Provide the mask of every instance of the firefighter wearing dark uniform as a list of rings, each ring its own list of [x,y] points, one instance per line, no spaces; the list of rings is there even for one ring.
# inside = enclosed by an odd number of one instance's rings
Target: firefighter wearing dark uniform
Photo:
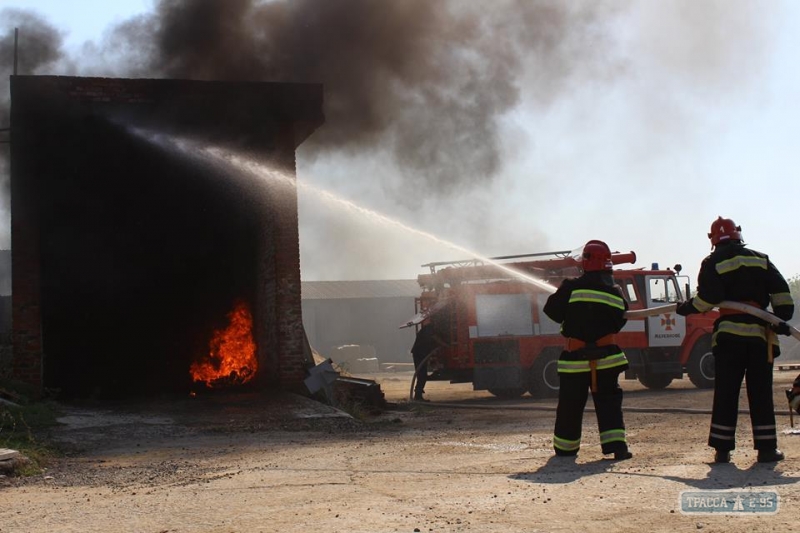
[[[751,315],[736,311],[720,309],[721,316],[715,323],[712,339],[715,373],[713,408],[708,444],[715,449],[715,462],[726,463],[730,461],[730,452],[734,449],[740,391],[745,376],[754,443],[759,462],[775,462],[783,459],[784,455],[777,447],[776,427],[773,400],[773,358],[779,355],[779,348],[775,333],[790,334],[785,322],[778,327],[769,326],[766,322]],[[730,219],[719,218],[712,223],[709,237],[714,248],[711,254],[703,260],[699,274],[697,294],[689,300],[678,305],[676,312],[682,316],[709,311],[723,300],[741,302],[763,309],[770,305],[774,314],[785,321],[793,317],[794,305],[787,282],[765,254],[747,248],[742,241],[741,228]]]
[[[632,457],[627,445],[622,410],[623,393],[618,383],[619,374],[628,367],[626,356],[617,344],[614,336],[627,323],[624,314],[628,306],[619,287],[614,284],[612,273],[613,265],[609,248],[603,241],[588,241],[583,250],[583,275],[577,278],[564,280],[556,292],[549,297],[543,310],[551,319],[561,324],[561,332],[567,339],[567,344],[558,361],[560,385],[553,444],[557,456],[576,456],[580,447],[583,415],[589,392],[591,390],[598,422],[602,454],[613,454],[616,461]]]
[[[411,349],[416,376],[414,399],[418,401],[428,402],[423,396],[428,377],[428,356],[439,348],[446,345],[436,334],[434,330],[434,325],[428,320],[417,333],[415,341]]]
[[[785,391],[789,405],[789,409],[799,414],[800,414],[800,374],[794,380],[792,388]],[[792,427],[794,427],[793,420],[792,418]]]

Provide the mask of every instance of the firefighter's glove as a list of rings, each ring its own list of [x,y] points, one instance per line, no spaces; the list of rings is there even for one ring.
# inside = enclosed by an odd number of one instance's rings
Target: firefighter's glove
[[[675,313],[676,312],[678,315],[685,316],[692,314],[698,313],[697,309],[692,305],[691,301],[678,302]]]
[[[789,326],[786,322],[782,322],[777,325],[771,324],[770,326],[773,331],[778,334],[782,335],[791,336],[791,331]]]
[[[800,414],[800,388],[796,387],[786,390],[785,392],[791,409]]]

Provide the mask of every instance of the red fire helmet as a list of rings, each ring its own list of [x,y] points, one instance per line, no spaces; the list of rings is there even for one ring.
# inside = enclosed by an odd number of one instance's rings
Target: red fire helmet
[[[611,257],[611,250],[605,242],[598,240],[589,240],[584,247],[582,257],[582,264],[584,272],[601,271],[609,271],[613,269],[613,263]]]
[[[722,218],[720,215],[712,224],[708,236],[714,246],[724,241],[735,240],[740,241],[742,240],[741,227],[737,225],[732,219]]]

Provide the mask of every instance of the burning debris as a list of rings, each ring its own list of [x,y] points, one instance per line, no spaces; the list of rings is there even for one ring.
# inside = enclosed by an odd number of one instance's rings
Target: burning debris
[[[249,308],[244,301],[238,301],[227,317],[229,323],[226,328],[215,331],[209,345],[209,353],[203,357],[201,361],[193,363],[190,368],[190,373],[195,383],[202,383],[211,388],[216,388],[247,383],[255,377],[258,364],[256,356],[256,345],[253,338],[253,319]]]

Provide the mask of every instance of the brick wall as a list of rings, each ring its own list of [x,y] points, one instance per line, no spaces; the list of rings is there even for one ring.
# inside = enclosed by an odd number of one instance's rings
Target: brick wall
[[[54,134],[46,130],[47,116],[72,117],[76,120],[99,116],[125,117],[127,122],[179,134],[183,131],[206,133],[211,139],[240,138],[243,132],[253,132],[251,149],[269,152],[277,167],[293,178],[295,174],[295,148],[323,122],[321,111],[321,86],[301,84],[271,84],[203,82],[168,80],[117,80],[113,79],[17,76],[12,79],[12,159],[11,163],[12,214],[13,316],[12,337],[14,352],[12,365],[14,378],[42,387],[44,351],[42,336],[40,249],[36,193],[31,185],[37,182],[35,158],[48,157],[31,149],[40,139]],[[301,390],[306,373],[301,308],[297,187],[285,185],[277,188],[269,187],[258,248],[255,326],[260,366],[258,381],[266,386]]]
[[[260,315],[257,319],[257,327],[262,329],[258,336],[262,341],[259,345],[259,380],[263,383],[275,383],[288,390],[302,390],[306,372],[302,318],[299,245],[295,156],[293,146],[294,136],[291,128],[287,126],[280,131],[281,142],[268,159],[269,165],[278,175],[275,179],[261,184],[266,199],[259,256],[257,307]]]
[[[41,298],[39,248],[39,235],[38,212],[35,200],[35,169],[20,157],[21,143],[16,141],[26,141],[24,137],[13,131],[11,147],[11,208],[12,278],[12,329],[11,334],[13,355],[12,362],[12,377],[41,389],[43,372],[42,349],[42,329],[40,304]]]
[[[278,338],[278,347],[280,354],[279,380],[287,388],[300,388],[306,375],[306,365],[304,359],[304,340],[303,335],[300,266],[297,196],[297,188],[293,187],[281,187],[281,197],[276,215],[275,261],[276,265],[276,307],[281,313],[277,320]],[[282,165],[288,175],[296,176],[294,151],[285,150]]]
[[[13,264],[18,266],[14,271],[12,285],[12,347],[13,351],[12,374],[14,378],[41,389],[43,371],[40,302],[40,287],[38,253],[38,241],[35,229],[35,223],[26,224],[23,217],[17,215],[12,222],[12,230]]]

